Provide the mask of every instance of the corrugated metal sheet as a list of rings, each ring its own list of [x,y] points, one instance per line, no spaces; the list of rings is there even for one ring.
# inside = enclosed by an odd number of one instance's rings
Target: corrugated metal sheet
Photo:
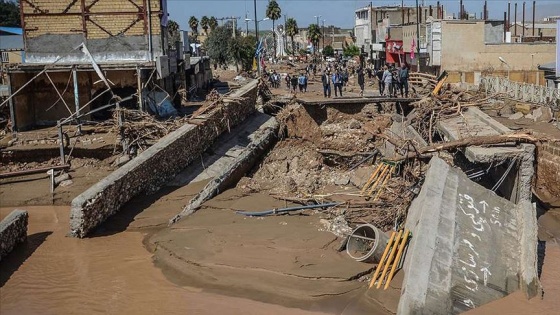
[[[0,51],[20,50],[24,50],[23,36],[19,35],[6,35],[4,36],[0,36]]]

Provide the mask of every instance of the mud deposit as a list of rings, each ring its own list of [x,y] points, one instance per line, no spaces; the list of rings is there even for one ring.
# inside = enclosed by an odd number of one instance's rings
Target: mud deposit
[[[142,245],[143,234],[139,232],[103,233],[82,240],[66,237],[68,227],[69,207],[26,207],[30,215],[28,243],[19,247],[0,263],[0,314],[91,314],[95,313],[112,314],[240,314],[320,314],[306,311],[205,292],[201,289],[177,286],[166,279],[160,270],[153,265],[152,256]],[[0,217],[7,215],[13,208],[0,208]]]

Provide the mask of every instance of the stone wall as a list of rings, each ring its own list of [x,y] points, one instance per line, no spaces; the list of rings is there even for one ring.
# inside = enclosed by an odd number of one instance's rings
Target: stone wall
[[[548,145],[544,145],[539,148],[537,154],[537,177],[535,186],[539,189],[543,188],[555,197],[560,197],[560,175],[560,146],[550,144]]]
[[[77,237],[84,237],[96,227],[118,211],[123,205],[135,196],[144,192],[155,192],[167,181],[171,179],[207,149],[219,135],[245,120],[251,113],[255,112],[255,106],[257,94],[257,81],[252,81],[224,100],[224,104],[205,115],[192,124],[186,124],[179,129],[169,134],[128,163],[111,174],[75,198],[72,202],[70,222],[70,235]]]
[[[10,253],[17,244],[23,242],[27,239],[27,235],[28,215],[27,211],[19,210],[14,210],[5,218],[0,223],[0,261]]]

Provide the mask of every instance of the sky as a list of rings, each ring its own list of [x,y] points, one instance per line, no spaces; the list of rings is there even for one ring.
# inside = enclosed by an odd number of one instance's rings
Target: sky
[[[344,28],[353,28],[354,22],[354,10],[368,5],[371,1],[349,0],[277,0],[283,14],[296,19],[299,27],[306,27],[317,21],[316,16],[320,16],[319,21],[327,26],[332,25]],[[204,15],[218,17],[241,17],[238,21],[240,28],[245,28],[245,19],[246,13],[249,19],[254,19],[254,0],[168,0],[168,7],[171,19],[177,21],[183,30],[189,29],[188,20],[192,15],[199,19]],[[523,1],[493,0],[488,0],[489,18],[494,19],[503,19],[503,12],[507,10],[507,3],[511,1],[511,12],[513,20],[514,3],[518,2],[518,15],[521,16],[522,5]],[[537,0],[537,19],[550,15],[560,15],[560,0]],[[466,11],[480,15],[483,10],[484,0],[463,0]],[[440,0],[449,16],[454,12],[457,17],[459,10],[459,0]],[[257,20],[264,19],[268,0],[256,0],[257,6]],[[401,0],[386,1],[372,0],[374,6],[391,5],[401,5]],[[532,1],[526,0],[526,14],[528,21],[532,16]],[[272,20],[259,22],[259,29],[272,28]],[[419,0],[419,4],[436,5],[438,0]],[[417,0],[404,0],[405,6],[415,6]],[[254,22],[249,22],[248,29],[254,29]],[[276,23],[283,23],[283,17]]]

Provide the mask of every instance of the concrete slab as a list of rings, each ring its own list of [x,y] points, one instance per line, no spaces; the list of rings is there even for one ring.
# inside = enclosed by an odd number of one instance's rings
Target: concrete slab
[[[438,122],[437,127],[442,134],[450,141],[463,139],[468,137],[487,136],[497,135],[511,133],[512,131],[475,107],[471,107],[460,116],[452,117]],[[472,162],[488,163],[497,160],[503,160],[507,158],[524,154],[524,150],[522,147],[510,146],[505,146],[486,147],[472,146],[464,149],[465,156]]]
[[[443,160],[433,156],[421,192],[411,205],[405,226],[411,230],[413,237],[410,243],[404,266],[405,276],[397,314],[457,314],[503,297],[521,288],[530,296],[535,294],[538,284],[536,269],[537,242],[536,233],[536,217],[530,203],[524,202],[517,206],[472,181],[459,169],[452,168]]]

